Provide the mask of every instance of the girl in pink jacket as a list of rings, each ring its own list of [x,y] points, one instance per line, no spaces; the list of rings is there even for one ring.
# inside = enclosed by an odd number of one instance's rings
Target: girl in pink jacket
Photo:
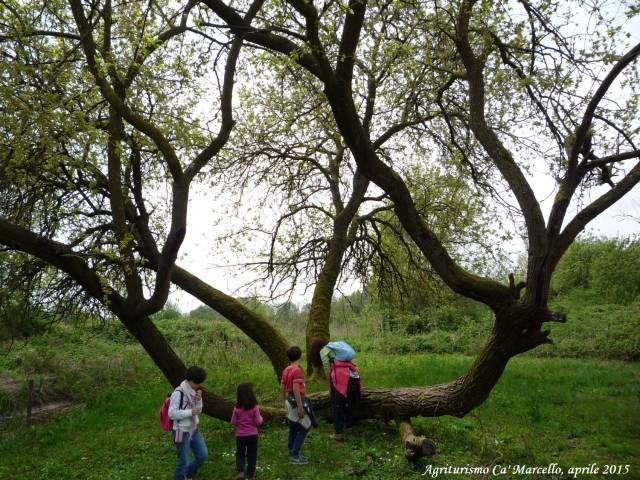
[[[257,427],[263,423],[263,421],[251,383],[241,383],[237,388],[237,402],[233,410],[231,423],[236,426],[236,452],[237,480],[243,479],[253,480],[255,477],[258,443],[258,431]],[[246,478],[245,475],[245,460],[247,464],[246,467]]]

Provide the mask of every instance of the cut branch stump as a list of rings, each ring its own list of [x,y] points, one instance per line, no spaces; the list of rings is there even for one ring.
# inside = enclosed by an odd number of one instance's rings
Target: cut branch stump
[[[436,452],[436,446],[433,441],[423,436],[417,436],[414,431],[411,424],[410,418],[400,418],[395,420],[398,426],[401,438],[405,448],[405,456],[408,460],[413,462],[423,457],[432,457]]]

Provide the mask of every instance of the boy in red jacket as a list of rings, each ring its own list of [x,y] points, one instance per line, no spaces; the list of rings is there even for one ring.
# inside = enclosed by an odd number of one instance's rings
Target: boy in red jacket
[[[301,349],[297,346],[292,346],[286,351],[287,356],[291,363],[283,372],[281,382],[280,392],[283,401],[287,394],[292,394],[295,400],[297,415],[300,419],[304,419],[305,413],[303,406],[303,397],[305,394],[304,374],[299,364],[302,354]],[[308,431],[299,422],[290,421],[289,426],[288,448],[289,450],[289,462],[293,464],[303,465],[309,463],[307,458],[299,454]]]

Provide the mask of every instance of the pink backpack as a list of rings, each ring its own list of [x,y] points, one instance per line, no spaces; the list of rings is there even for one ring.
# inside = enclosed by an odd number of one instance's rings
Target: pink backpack
[[[168,409],[169,411],[170,400],[171,394],[168,394],[164,401],[159,410],[160,420],[160,424],[161,428],[165,431],[171,431],[173,426],[173,421],[169,418]],[[180,393],[180,397],[179,408],[182,409],[183,394],[182,390],[178,390]]]

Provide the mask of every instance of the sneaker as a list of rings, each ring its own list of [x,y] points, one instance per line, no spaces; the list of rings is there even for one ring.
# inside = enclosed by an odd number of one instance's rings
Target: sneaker
[[[293,456],[293,455],[289,457],[289,463],[292,464],[301,465],[305,465],[309,463],[308,459],[305,457],[299,455],[297,456]]]
[[[236,480],[244,480],[245,478],[245,472],[238,472],[236,478]]]
[[[345,438],[344,434],[332,433],[330,436],[331,439],[339,442],[343,442],[345,439]]]

